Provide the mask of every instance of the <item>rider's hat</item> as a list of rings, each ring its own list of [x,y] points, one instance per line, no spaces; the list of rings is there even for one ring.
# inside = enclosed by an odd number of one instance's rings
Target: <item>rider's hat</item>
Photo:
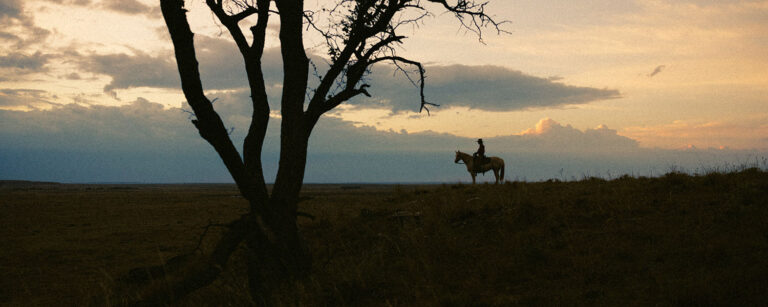
[[[482,143],[483,141],[481,138],[477,140],[478,143]]]

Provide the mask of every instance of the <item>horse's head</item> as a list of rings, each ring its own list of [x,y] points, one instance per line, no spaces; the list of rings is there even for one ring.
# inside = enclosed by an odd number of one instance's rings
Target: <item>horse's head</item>
[[[461,155],[460,157],[459,151],[456,151],[455,156],[455,163],[458,163],[461,159]]]

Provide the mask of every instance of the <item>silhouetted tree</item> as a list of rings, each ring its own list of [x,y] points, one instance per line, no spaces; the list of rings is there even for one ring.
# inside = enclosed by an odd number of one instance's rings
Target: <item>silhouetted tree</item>
[[[218,277],[233,251],[241,244],[247,245],[249,287],[255,302],[268,304],[273,289],[286,282],[300,278],[310,272],[311,258],[299,235],[296,222],[298,197],[303,182],[309,138],[313,128],[322,114],[359,95],[370,96],[365,78],[374,64],[387,62],[402,70],[420,89],[421,111],[431,104],[424,97],[424,70],[421,63],[398,55],[395,48],[405,37],[397,32],[404,26],[417,25],[432,9],[450,12],[457,18],[464,29],[475,32],[482,41],[481,31],[487,27],[500,32],[500,24],[485,13],[485,4],[467,0],[337,0],[317,11],[306,11],[302,0],[206,0],[207,5],[219,21],[228,31],[243,57],[253,108],[252,120],[245,139],[241,156],[231,140],[227,130],[203,90],[191,32],[182,0],[160,0],[162,13],[173,43],[183,92],[195,115],[192,121],[201,136],[215,149],[230,173],[242,195],[250,203],[250,212],[229,224],[210,256],[187,277],[154,293],[145,294],[139,304],[155,304],[171,297],[178,298],[209,284]],[[261,156],[270,113],[262,65],[267,27],[270,18],[280,18],[279,40],[284,74],[280,111],[282,116],[279,166],[272,191],[268,192],[264,177]],[[324,38],[328,49],[329,67],[323,74],[310,72],[310,62],[305,51],[304,33],[314,30]],[[252,37],[250,44],[239,24],[247,18],[256,22],[249,27]],[[308,86],[313,75],[319,79],[317,86]]]

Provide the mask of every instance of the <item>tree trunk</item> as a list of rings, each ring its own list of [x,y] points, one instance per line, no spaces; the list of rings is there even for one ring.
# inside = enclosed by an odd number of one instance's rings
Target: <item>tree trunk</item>
[[[282,122],[281,127],[281,142],[279,166],[272,193],[265,212],[260,216],[269,230],[262,235],[251,236],[245,241],[251,253],[249,260],[249,281],[251,294],[258,304],[273,305],[275,292],[282,287],[308,275],[311,269],[311,257],[308,249],[299,235],[296,220],[297,205],[304,176],[308,146],[308,139],[313,126],[306,118],[304,111],[304,104],[308,78],[309,63],[303,44],[303,0],[285,0],[275,2],[280,14],[280,36],[284,75],[281,105]]]
[[[296,127],[286,129],[299,133],[291,134],[294,138],[284,140],[285,145],[281,151],[280,165],[277,178],[274,185],[267,211],[262,219],[268,231],[264,232],[256,232],[247,238],[246,242],[249,252],[248,264],[249,286],[252,297],[257,304],[264,305],[273,305],[277,303],[274,299],[280,289],[290,288],[290,284],[307,276],[311,271],[311,255],[298,230],[296,213],[299,195],[304,175],[307,154],[308,136],[305,129],[291,129]],[[287,135],[284,129],[283,136]]]
[[[249,289],[254,302],[262,306],[271,306],[277,304],[276,298],[280,296],[280,289],[290,289],[293,282],[300,280],[309,275],[311,267],[311,258],[308,250],[298,233],[294,216],[293,221],[274,222],[270,221],[270,224],[274,224],[281,229],[271,228],[275,231],[269,236],[257,231],[252,232],[246,239]]]
[[[306,165],[308,142],[310,128],[301,121],[286,122],[284,117],[281,134],[281,151],[278,172],[269,201],[257,218],[257,224],[245,240],[248,251],[248,269],[249,289],[256,304],[267,306],[278,304],[275,299],[280,289],[290,288],[292,283],[309,275],[311,271],[311,256],[307,247],[298,231],[297,220],[297,207]]]

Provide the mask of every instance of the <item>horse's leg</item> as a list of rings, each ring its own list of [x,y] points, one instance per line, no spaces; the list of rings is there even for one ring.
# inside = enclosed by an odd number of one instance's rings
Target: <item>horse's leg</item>
[[[470,173],[472,177],[472,183],[475,184],[476,182],[476,173],[472,172],[470,172]]]
[[[495,177],[495,184],[498,184],[499,182],[499,170],[495,168],[493,168],[493,170]]]

